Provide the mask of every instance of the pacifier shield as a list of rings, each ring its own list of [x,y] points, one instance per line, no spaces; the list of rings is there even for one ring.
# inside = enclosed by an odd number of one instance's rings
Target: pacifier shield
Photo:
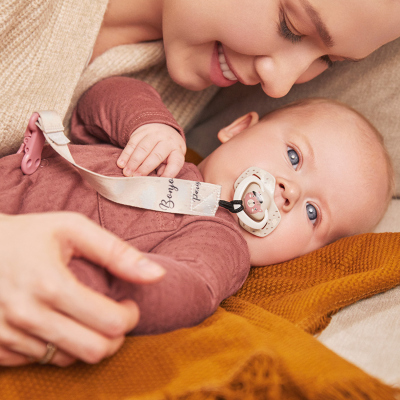
[[[236,181],[234,185],[235,190],[234,197],[234,201],[241,201],[243,210],[237,212],[240,226],[247,231],[252,234],[259,237],[264,237],[274,230],[281,220],[281,216],[274,200],[275,186],[275,178],[269,173],[257,167],[252,167],[244,171]],[[239,204],[238,206],[234,208],[239,208]]]

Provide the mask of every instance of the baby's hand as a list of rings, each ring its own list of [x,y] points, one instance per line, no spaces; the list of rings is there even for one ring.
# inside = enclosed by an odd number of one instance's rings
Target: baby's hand
[[[140,127],[133,132],[129,141],[117,161],[117,165],[123,169],[124,176],[145,176],[158,167],[157,175],[172,178],[176,176],[184,164],[186,149],[186,145],[184,140],[177,130],[167,125],[159,123],[150,123]]]

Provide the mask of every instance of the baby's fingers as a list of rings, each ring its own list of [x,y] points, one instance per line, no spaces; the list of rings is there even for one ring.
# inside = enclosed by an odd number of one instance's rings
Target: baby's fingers
[[[117,164],[120,169],[124,168],[127,164],[136,146],[131,137],[131,139],[121,153],[117,161]]]
[[[165,148],[163,151],[163,146],[159,147],[159,140],[150,136],[146,136],[141,140],[136,145],[131,138],[131,147],[135,146],[123,170],[124,176],[143,175],[147,175],[166,159],[169,153]],[[152,158],[147,162],[146,166],[139,171],[139,168],[145,163],[147,158],[153,154]],[[153,169],[149,169],[152,165]],[[156,151],[155,155],[153,153]]]
[[[118,166],[123,169],[124,176],[132,176],[137,175],[146,176],[158,167],[164,162],[171,165],[167,166],[166,173],[164,170],[161,176],[175,177],[184,163],[184,156],[186,151],[186,147],[183,137],[172,127],[167,125],[156,123],[150,123],[142,126],[135,130],[130,139],[127,145],[121,154],[117,162]]]
[[[157,175],[162,177],[166,177],[173,178],[177,175],[182,168],[184,164],[185,160],[185,157],[183,153],[179,150],[174,150],[176,151],[171,152],[167,160],[166,165],[161,168],[157,171]]]
[[[147,176],[158,167],[169,157],[171,150],[168,145],[164,142],[159,142],[151,151],[147,156],[143,158],[143,159],[134,172],[135,175]],[[132,160],[133,159],[135,155],[133,155],[127,165],[127,169],[131,161],[136,165],[136,159]],[[125,175],[125,169],[124,172]]]
[[[148,129],[143,129],[149,127],[145,125],[136,130],[131,136],[128,142],[117,161],[117,165],[121,168],[125,168],[129,162],[132,156],[136,152],[135,157],[140,157],[140,152],[144,154],[143,158],[147,155],[156,144],[158,140],[153,138],[147,134]],[[138,145],[140,147],[138,152],[137,149]]]

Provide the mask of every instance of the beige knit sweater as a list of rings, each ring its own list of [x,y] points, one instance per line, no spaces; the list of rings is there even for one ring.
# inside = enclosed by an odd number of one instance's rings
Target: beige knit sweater
[[[53,109],[64,117],[64,125],[68,126],[71,111],[82,93],[99,80],[112,75],[129,75],[148,82],[158,90],[167,106],[181,125],[186,129],[218,89],[213,87],[201,92],[189,91],[175,84],[168,76],[162,42],[152,42],[115,47],[94,60],[88,67],[87,64],[106,9],[108,0],[0,0],[0,157],[16,151],[22,141],[24,132],[30,115],[36,110]]]

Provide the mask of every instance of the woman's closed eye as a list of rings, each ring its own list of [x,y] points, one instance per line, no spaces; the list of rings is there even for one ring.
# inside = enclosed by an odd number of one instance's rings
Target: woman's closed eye
[[[284,39],[288,39],[289,40],[293,43],[297,43],[301,41],[302,37],[302,35],[296,32],[296,33],[289,27],[290,23],[287,22],[287,18],[282,8],[281,7],[279,14],[279,21],[278,32]]]
[[[279,13],[279,25],[278,29],[280,36],[291,41],[293,43],[299,43],[302,39],[304,35],[302,35],[294,29],[292,25],[288,20],[282,7]],[[324,63],[330,68],[334,65],[334,61],[332,61],[328,55],[324,55],[319,58],[320,61]]]
[[[287,147],[287,152],[289,160],[295,170],[297,170],[298,167],[300,162],[300,158],[297,152],[292,148],[291,147]]]

